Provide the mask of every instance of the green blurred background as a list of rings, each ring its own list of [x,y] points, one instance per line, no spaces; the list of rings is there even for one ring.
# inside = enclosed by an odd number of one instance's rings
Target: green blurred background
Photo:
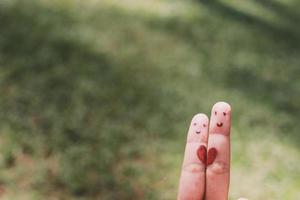
[[[0,0],[0,182],[1,198],[10,200],[45,199],[53,200],[60,199],[104,199],[149,199],[170,200],[176,198],[178,182],[187,128],[193,115],[200,111],[209,114],[211,106],[217,101],[222,100],[229,102],[233,108],[232,147],[232,172],[230,198],[235,199],[243,195],[252,200],[271,200],[278,199],[293,200],[300,199],[300,122],[300,27],[300,2],[296,0],[251,0],[247,1],[231,0],[80,0]]]

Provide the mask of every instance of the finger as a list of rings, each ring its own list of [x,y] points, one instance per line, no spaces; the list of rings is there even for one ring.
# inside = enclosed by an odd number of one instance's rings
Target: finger
[[[206,153],[208,134],[208,123],[209,121],[207,116],[203,114],[198,114],[193,117],[191,122],[187,137],[187,142],[186,144],[184,157],[179,185],[178,200],[201,200],[203,197],[205,189],[205,173],[206,157]]]
[[[229,104],[224,102],[218,102],[213,106],[211,114],[209,130],[208,148],[207,159],[206,182],[206,200],[227,200],[228,196],[230,173],[230,138],[231,116],[231,108]]]

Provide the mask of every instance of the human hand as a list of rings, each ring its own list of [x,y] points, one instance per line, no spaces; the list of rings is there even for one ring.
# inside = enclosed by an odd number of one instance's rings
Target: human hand
[[[218,102],[213,107],[211,113],[210,122],[206,114],[198,114],[194,116],[191,122],[187,137],[187,140],[179,185],[178,200],[227,200],[230,180],[230,139],[231,117],[231,108],[229,104],[224,102]],[[241,198],[238,200],[246,200],[248,199]]]

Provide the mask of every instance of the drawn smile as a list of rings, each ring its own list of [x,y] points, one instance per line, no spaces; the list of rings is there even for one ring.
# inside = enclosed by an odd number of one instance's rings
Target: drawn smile
[[[219,127],[222,127],[223,125],[222,121],[221,123],[217,123],[218,128]]]
[[[202,132],[200,131],[196,131],[197,134],[200,134]]]

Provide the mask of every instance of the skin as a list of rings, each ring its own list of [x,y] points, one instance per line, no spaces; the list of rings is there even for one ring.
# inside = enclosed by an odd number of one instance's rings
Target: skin
[[[208,118],[205,114],[198,114],[194,116],[191,122],[187,136],[187,140],[182,167],[177,200],[228,200],[228,195],[230,179],[230,138],[231,116],[231,108],[229,104],[224,102],[217,102],[212,108],[210,120]],[[243,197],[238,200],[248,200]]]

